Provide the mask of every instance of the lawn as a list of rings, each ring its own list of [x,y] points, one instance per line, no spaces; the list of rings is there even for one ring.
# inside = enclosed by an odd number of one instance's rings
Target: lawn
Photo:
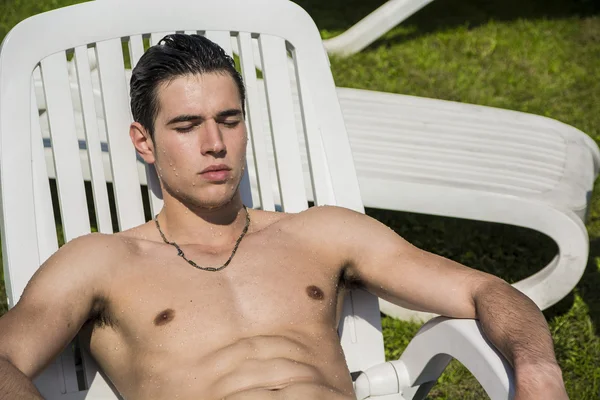
[[[593,0],[445,0],[434,2],[359,54],[345,59],[331,58],[332,70],[338,86],[370,89],[494,106],[544,115],[571,124],[600,142],[600,6]],[[548,262],[556,252],[556,245],[544,235],[522,228],[424,215],[368,209],[369,214],[386,223],[415,245],[479,269],[494,273],[510,281],[529,274]],[[600,399],[600,338],[597,330],[600,323],[600,197],[596,195],[592,199],[588,230],[591,242],[589,262],[583,278],[573,292],[557,305],[545,311],[555,342],[556,350],[571,399]],[[296,0],[313,16],[324,37],[330,37],[343,31],[385,0]],[[433,399],[478,399],[487,397],[471,375],[457,364],[453,362],[429,395]],[[72,0],[13,0],[0,2],[0,38],[19,20],[35,13],[76,2]],[[418,328],[418,324],[383,318],[387,357],[396,358]]]

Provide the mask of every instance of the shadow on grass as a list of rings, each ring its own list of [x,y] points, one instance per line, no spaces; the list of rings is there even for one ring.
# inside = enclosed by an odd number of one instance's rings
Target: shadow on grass
[[[441,1],[434,1],[401,24],[410,27],[410,33],[399,37],[385,38],[377,41],[375,45],[380,45],[393,42],[410,40],[425,34],[437,31],[442,31],[461,26],[473,28],[491,21],[509,21],[521,19],[532,19],[545,18],[549,19],[588,16],[600,14],[600,2],[593,0],[448,0]],[[318,0],[293,0],[311,15],[320,29],[325,31],[338,33],[347,29],[374,10],[386,2],[386,0],[332,0],[325,2]]]
[[[600,325],[600,270],[598,266],[598,261],[600,258],[600,238],[596,238],[590,242],[590,255],[588,264],[585,272],[577,287],[581,296],[589,309],[589,313],[597,332]]]
[[[374,209],[367,209],[366,213],[394,229],[397,233],[417,247],[500,277],[512,283],[532,275],[550,262],[558,252],[558,248],[552,239],[534,230],[502,224],[394,211]]]

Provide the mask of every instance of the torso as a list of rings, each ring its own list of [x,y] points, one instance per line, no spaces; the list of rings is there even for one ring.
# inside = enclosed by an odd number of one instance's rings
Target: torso
[[[90,352],[126,399],[286,399],[296,398],[325,399],[353,399],[352,384],[339,341],[337,329],[344,291],[344,263],[327,250],[326,241],[303,229],[305,213],[290,215],[253,211],[253,227],[241,243],[230,265],[219,272],[209,272],[196,269],[177,256],[175,248],[158,241],[144,239],[154,228],[152,223],[114,236],[121,243],[108,250],[111,264],[108,268],[105,296],[97,301],[96,315],[83,330],[90,335]],[[188,257],[200,265],[217,266],[226,260],[231,249],[212,255],[200,246],[182,246]]]

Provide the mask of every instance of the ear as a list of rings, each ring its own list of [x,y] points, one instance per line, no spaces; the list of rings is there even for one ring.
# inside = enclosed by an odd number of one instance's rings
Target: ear
[[[130,137],[133,144],[135,148],[138,153],[147,164],[154,164],[155,160],[155,147],[152,139],[148,131],[138,122],[133,122],[130,126]]]

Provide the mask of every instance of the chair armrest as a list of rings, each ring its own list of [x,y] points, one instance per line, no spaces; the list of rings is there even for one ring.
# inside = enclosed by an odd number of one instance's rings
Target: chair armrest
[[[514,380],[513,369],[507,361],[483,335],[479,322],[475,320],[437,317],[424,324],[417,334],[411,341],[399,359],[372,367],[362,373],[355,382],[357,399],[365,399],[371,396],[383,396],[401,393],[403,399],[410,400],[424,399],[452,358],[457,359],[474,375],[492,400],[505,400],[514,398]]]

